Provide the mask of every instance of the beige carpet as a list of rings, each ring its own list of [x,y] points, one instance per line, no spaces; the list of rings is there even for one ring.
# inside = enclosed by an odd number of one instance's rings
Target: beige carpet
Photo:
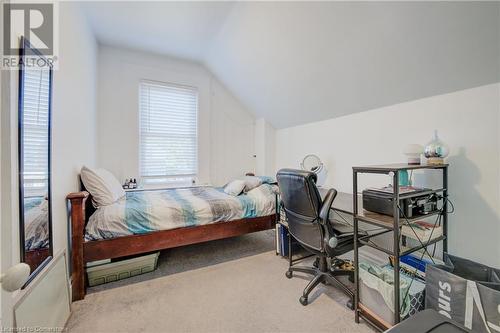
[[[288,262],[276,256],[273,251],[255,254],[249,251],[248,255],[216,264],[182,271],[136,283],[108,285],[109,288],[92,292],[82,301],[73,303],[73,312],[66,326],[70,332],[372,332],[366,324],[355,324],[353,312],[345,307],[346,296],[332,286],[320,286],[310,298],[310,304],[306,307],[299,304],[298,299],[307,282],[306,278],[296,277],[290,280],[284,276]],[[238,246],[246,241],[256,241],[255,236],[232,239],[224,243],[231,249],[231,242],[238,242]],[[196,245],[197,250],[214,245]],[[264,238],[268,247],[269,236],[265,233]]]

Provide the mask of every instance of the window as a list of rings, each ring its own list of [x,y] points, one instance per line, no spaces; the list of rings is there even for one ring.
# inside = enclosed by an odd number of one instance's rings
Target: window
[[[22,135],[24,155],[23,168],[24,192],[25,196],[39,196],[47,194],[48,186],[49,140],[49,87],[50,83],[49,78],[50,72],[47,70],[24,70],[23,107],[22,115],[23,127],[23,137]]]
[[[148,82],[140,82],[140,99],[139,103],[140,113],[140,176],[145,184],[174,183],[191,183],[197,175],[197,128],[198,92],[196,88],[182,86],[170,84],[164,84]]]

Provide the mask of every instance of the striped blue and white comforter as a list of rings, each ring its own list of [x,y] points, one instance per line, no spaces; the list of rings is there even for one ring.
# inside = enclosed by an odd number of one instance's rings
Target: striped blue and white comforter
[[[173,229],[182,227],[203,225],[217,222],[271,215],[275,213],[277,185],[263,184],[245,194],[237,196],[232,196],[225,193],[222,188],[206,187],[196,187],[176,189],[138,191],[127,192],[125,198],[111,205],[98,208],[90,218],[86,228],[86,240],[95,240],[106,239],[135,234],[142,234],[155,231]]]

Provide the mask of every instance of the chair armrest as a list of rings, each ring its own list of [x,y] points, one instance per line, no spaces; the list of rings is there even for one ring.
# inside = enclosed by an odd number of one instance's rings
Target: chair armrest
[[[322,205],[319,216],[320,217],[320,221],[324,226],[324,224],[329,222],[329,215],[330,209],[336,196],[337,196],[337,191],[334,189],[330,189],[327,193],[322,203]]]
[[[350,237],[352,237],[354,234],[354,232],[350,233],[344,233],[336,235],[337,238]]]

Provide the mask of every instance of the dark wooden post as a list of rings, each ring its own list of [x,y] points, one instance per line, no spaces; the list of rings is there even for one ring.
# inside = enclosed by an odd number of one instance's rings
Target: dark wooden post
[[[70,193],[67,197],[71,204],[71,254],[72,274],[71,272],[72,290],[72,300],[75,301],[80,300],[84,298],[86,289],[85,282],[84,243],[85,215],[85,209],[86,201],[89,195],[88,192],[83,191],[81,192]]]

